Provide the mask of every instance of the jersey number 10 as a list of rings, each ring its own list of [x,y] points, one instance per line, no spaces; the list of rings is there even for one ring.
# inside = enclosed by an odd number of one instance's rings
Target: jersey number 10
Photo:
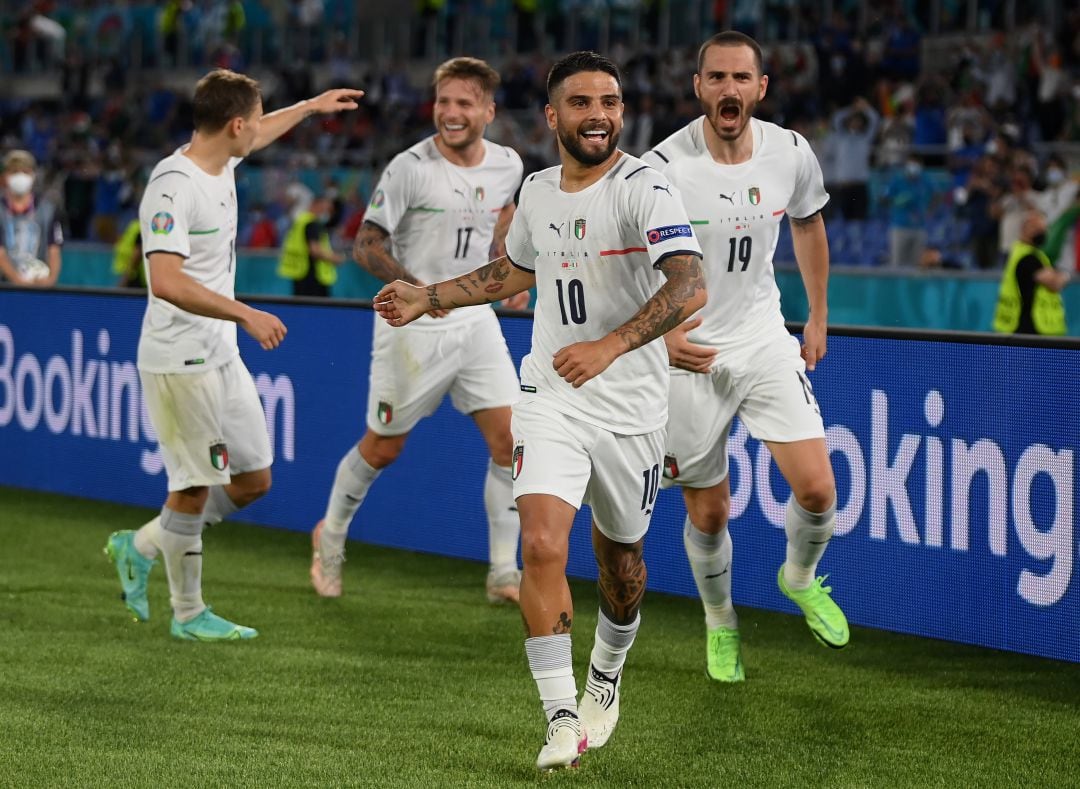
[[[583,324],[587,319],[585,306],[584,287],[579,279],[571,279],[566,283],[565,292],[563,280],[557,278],[556,285],[560,311],[563,325],[567,325],[571,321],[575,324]]]

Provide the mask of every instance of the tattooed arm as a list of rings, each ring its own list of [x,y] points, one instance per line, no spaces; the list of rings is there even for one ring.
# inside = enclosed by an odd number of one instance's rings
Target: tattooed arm
[[[489,260],[495,260],[506,255],[506,249],[505,240],[516,209],[515,205],[511,202],[500,211],[494,231],[489,253]],[[505,309],[520,310],[527,308],[530,298],[529,292],[525,290],[503,300],[500,306]]]
[[[436,284],[421,287],[399,280],[389,283],[375,297],[374,304],[375,310],[393,326],[402,326],[429,312],[496,302],[535,286],[535,274],[516,267],[505,257],[501,257],[468,274]]]
[[[389,249],[389,232],[372,222],[364,221],[354,240],[353,253],[354,258],[361,267],[384,283],[401,280],[417,286],[420,282],[411,274],[394,258]]]
[[[677,254],[665,259],[660,265],[668,280],[639,310],[632,318],[609,334],[595,341],[575,343],[557,352],[553,361],[554,367],[562,378],[577,388],[598,375],[622,354],[640,347],[670,331],[706,303],[706,291],[699,256],[691,254]]]

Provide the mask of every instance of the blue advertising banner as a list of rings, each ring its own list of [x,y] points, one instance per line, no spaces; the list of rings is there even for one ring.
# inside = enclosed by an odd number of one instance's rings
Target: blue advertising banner
[[[1030,347],[872,336],[831,336],[828,356],[811,377],[824,416],[838,485],[838,531],[821,565],[851,623],[1080,662],[1080,591],[1074,580],[1077,539],[1076,445],[1080,430],[1080,401],[1073,392],[1080,369],[1080,347]],[[131,295],[1,290],[0,295],[0,484],[159,507],[165,494],[165,476],[140,391],[134,356],[145,301]],[[363,432],[373,313],[357,305],[259,304],[280,316],[290,330],[282,347],[267,353],[243,336],[240,349],[260,391],[275,452],[274,487],[268,496],[240,514],[245,521],[307,531],[321,517],[338,460]],[[482,490],[487,459],[483,442],[470,421],[446,404],[414,430],[401,457],[376,483],[352,526],[352,539],[483,561],[488,553]],[[774,584],[784,553],[783,510],[789,492],[767,452],[737,421],[730,444],[735,604],[795,612]],[[646,546],[651,589],[692,596],[696,591],[682,549],[683,508],[678,490],[662,491]],[[577,576],[596,577],[585,512],[574,526],[569,572]],[[516,361],[528,350],[531,321],[506,317],[501,324]]]

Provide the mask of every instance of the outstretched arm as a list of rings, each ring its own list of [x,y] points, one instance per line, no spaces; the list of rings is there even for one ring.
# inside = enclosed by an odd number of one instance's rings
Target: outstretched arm
[[[535,286],[535,275],[512,265],[507,257],[501,257],[472,272],[456,278],[432,285],[418,286],[399,280],[390,283],[377,294],[374,300],[375,310],[392,325],[401,326],[411,322],[425,313],[459,307],[493,303]]]
[[[325,92],[316,97],[301,101],[289,107],[280,109],[265,115],[261,119],[253,150],[259,150],[267,146],[305,119],[315,114],[326,114],[355,109],[359,106],[357,100],[364,95],[364,91],[352,89],[334,89]]]
[[[555,354],[553,365],[560,376],[577,388],[604,371],[618,356],[640,347],[672,330],[705,304],[707,295],[699,256],[691,254],[679,254],[665,259],[660,266],[668,281],[625,323],[597,341],[575,343],[562,349]]]
[[[803,335],[802,355],[808,371],[814,371],[817,362],[825,356],[827,348],[827,319],[828,315],[827,294],[829,267],[829,250],[824,223],[820,212],[804,219],[790,218],[794,251],[808,300],[810,311]]]

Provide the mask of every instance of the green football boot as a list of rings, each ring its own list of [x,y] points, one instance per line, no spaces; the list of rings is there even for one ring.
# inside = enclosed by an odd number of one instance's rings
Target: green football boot
[[[246,640],[255,638],[258,634],[257,630],[233,623],[213,613],[208,605],[198,616],[186,622],[179,622],[174,616],[171,626],[171,635],[177,639],[209,642],[218,641]]]
[[[744,668],[741,656],[741,643],[740,634],[737,628],[727,628],[723,626],[708,630],[707,647],[707,674],[711,679],[722,682],[740,682],[745,679]]]
[[[840,649],[847,645],[849,638],[849,627],[844,613],[829,595],[831,588],[823,585],[828,576],[819,576],[807,589],[795,590],[791,589],[786,585],[782,564],[778,572],[777,582],[782,593],[790,599],[803,611],[809,628],[818,641],[832,649]]]
[[[133,615],[137,621],[147,621],[150,615],[147,594],[147,582],[150,571],[156,562],[141,555],[134,547],[133,540],[135,532],[131,530],[123,530],[111,534],[103,551],[115,565],[122,588],[122,598],[127,608]]]

